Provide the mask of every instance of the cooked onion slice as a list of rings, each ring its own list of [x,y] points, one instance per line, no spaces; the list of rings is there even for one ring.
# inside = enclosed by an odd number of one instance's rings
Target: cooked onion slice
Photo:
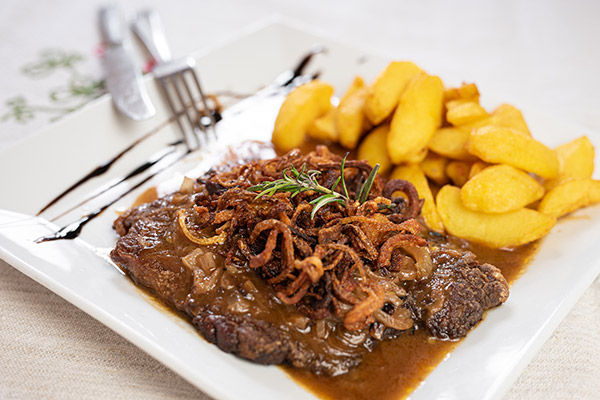
[[[184,209],[178,211],[178,222],[185,236],[191,241],[199,245],[208,245],[221,244],[225,243],[227,236],[227,232],[223,228],[220,233],[214,236],[205,238],[194,236],[189,230],[186,223],[186,214]]]

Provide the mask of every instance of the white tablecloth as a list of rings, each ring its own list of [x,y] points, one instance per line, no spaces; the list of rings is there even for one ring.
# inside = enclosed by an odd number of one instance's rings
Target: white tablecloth
[[[420,1],[308,1],[300,2],[273,0],[203,2],[130,0],[119,3],[128,14],[144,7],[155,7],[162,15],[174,54],[185,54],[208,46],[213,40],[276,13],[318,29],[328,36],[393,58],[410,60],[428,65],[441,65],[456,75],[477,83],[482,93],[490,93],[519,105],[531,105],[554,116],[600,133],[600,3],[592,1],[466,1],[452,2]],[[0,399],[125,398],[206,398],[198,390],[104,326],[0,260]],[[6,148],[98,95],[99,70],[96,56],[98,37],[95,12],[100,3],[71,0],[4,0],[0,7],[0,149]],[[505,399],[596,399],[600,391],[600,279],[596,280],[511,388]]]

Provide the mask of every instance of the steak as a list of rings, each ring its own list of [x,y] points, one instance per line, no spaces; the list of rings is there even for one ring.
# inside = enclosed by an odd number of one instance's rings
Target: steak
[[[366,203],[327,204],[311,216],[313,193],[309,192],[293,197],[286,193],[258,198],[250,190],[258,183],[277,179],[290,164],[324,169],[323,179],[334,181],[338,178],[331,167],[341,160],[322,148],[304,158],[294,152],[276,159],[242,165],[226,172],[212,172],[195,181],[185,180],[180,191],[129,210],[115,221],[114,226],[120,237],[110,256],[136,283],[150,290],[155,296],[187,317],[204,338],[224,351],[261,364],[286,364],[324,375],[342,375],[361,362],[363,355],[373,349],[377,342],[424,328],[436,339],[459,339],[481,320],[485,311],[504,302],[508,296],[508,285],[499,270],[492,265],[477,263],[474,254],[434,243],[430,244],[419,233],[421,225],[415,218],[422,203],[409,183],[376,179]],[[346,184],[350,192],[358,192],[360,184],[371,170],[368,165],[352,162],[347,165]],[[403,190],[409,198],[390,202],[391,192]]]

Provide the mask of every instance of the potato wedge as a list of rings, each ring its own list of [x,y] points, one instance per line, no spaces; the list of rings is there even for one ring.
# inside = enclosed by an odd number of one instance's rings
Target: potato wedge
[[[452,186],[446,185],[438,193],[436,199],[437,209],[447,232],[458,237],[487,245],[495,248],[516,247],[538,239],[546,235],[556,223],[556,217],[525,208],[506,213],[490,214],[471,210],[465,207],[460,198],[460,189]]]
[[[424,201],[421,213],[428,227],[433,230],[439,232],[444,232],[444,227],[436,207],[429,183],[421,168],[418,165],[412,164],[395,167],[391,175],[391,179],[403,179],[412,183],[415,187],[419,195],[419,198],[424,199]]]
[[[559,160],[559,172],[557,178],[547,181],[545,184],[546,189],[550,190],[566,180],[584,178],[591,178],[594,167],[594,147],[585,135],[579,138],[558,147],[554,150]]]
[[[311,138],[318,141],[327,142],[336,142],[338,139],[338,132],[336,128],[334,118],[335,112],[335,108],[331,108],[330,110],[326,112],[323,116],[317,118],[309,127],[307,131],[307,135]]]
[[[449,161],[446,157],[444,157],[430,151],[427,156],[421,163],[421,167],[425,175],[430,179],[440,185],[443,185],[449,182],[449,179],[446,173],[446,167]]]
[[[561,183],[546,194],[538,206],[538,211],[558,218],[562,216],[570,213],[580,208],[600,202],[600,181],[594,180],[590,178],[583,178],[579,179],[574,179]]]
[[[525,172],[508,165],[501,164],[488,167],[471,179],[467,181],[461,189],[461,200],[466,207],[473,210],[491,213],[502,213],[517,210],[542,198],[544,194],[544,190],[543,186]]]
[[[453,100],[446,103],[447,112],[446,113],[446,120],[451,124],[455,126],[463,125],[473,123],[487,118],[489,114],[485,109],[476,102],[472,101],[457,100]]]
[[[334,120],[337,131],[340,144],[346,148],[351,149],[356,147],[361,136],[365,129],[365,121],[364,106],[367,94],[367,88],[362,77],[356,77],[345,95],[342,97],[334,115]]]
[[[446,103],[450,101],[459,99],[463,100],[472,101],[479,103],[479,98],[480,94],[477,87],[474,83],[467,84],[463,83],[460,87],[447,89],[444,92],[444,102]]]
[[[470,138],[470,134],[454,127],[446,127],[437,130],[429,141],[428,145],[429,149],[440,155],[456,160],[461,160],[465,161],[476,160],[476,158],[467,151],[467,145]]]
[[[474,122],[456,126],[456,128],[461,130],[467,133],[471,133],[474,129],[486,126],[490,126],[492,125],[514,129],[529,136],[531,136],[529,129],[520,111],[516,108],[508,104],[503,104],[497,108],[486,118],[481,119]]]
[[[398,61],[389,64],[369,87],[364,111],[368,119],[375,125],[379,124],[392,114],[398,103],[402,93],[410,81],[422,70],[412,62]]]
[[[297,88],[290,93],[282,104],[276,119],[272,136],[272,142],[280,151],[288,151],[299,146],[304,142],[308,128],[313,122],[317,118],[323,115],[332,107],[330,99],[333,93],[333,87],[330,85],[317,80],[312,81]]]
[[[471,179],[482,171],[486,168],[490,166],[491,166],[491,164],[481,161],[477,161],[473,163],[469,172],[469,179]]]
[[[455,186],[461,187],[467,182],[469,178],[469,173],[473,162],[461,161],[450,161],[446,167],[446,174],[450,179]]]
[[[476,129],[472,132],[468,147],[468,151],[472,154],[489,163],[504,163],[536,174],[544,178],[549,179],[555,178],[558,174],[558,159],[555,153],[542,143],[525,134],[510,128],[494,126],[489,126]]]
[[[512,128],[517,130],[530,136],[531,134],[529,129],[520,110],[513,106],[509,104],[503,104],[498,107],[492,112],[492,123],[500,126]]]
[[[397,164],[407,160],[411,154],[417,153],[427,146],[430,139],[441,124],[441,119],[443,95],[443,83],[438,77],[421,73],[411,81],[401,97],[399,104],[393,116],[387,142],[389,155],[393,163]]]
[[[359,146],[358,149],[358,159],[367,160],[371,166],[373,166],[378,163],[380,164],[379,174],[384,174],[389,170],[392,164],[387,153],[386,143],[387,141],[387,136],[389,129],[389,124],[383,124],[376,128],[367,135]]]
[[[406,157],[406,163],[414,164],[418,164],[425,160],[429,153],[429,149],[426,147],[415,153],[411,154]]]

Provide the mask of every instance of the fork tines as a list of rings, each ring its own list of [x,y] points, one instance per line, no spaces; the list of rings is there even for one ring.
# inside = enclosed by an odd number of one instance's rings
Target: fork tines
[[[206,97],[201,87],[199,79],[196,73],[196,61],[191,57],[186,57],[164,64],[158,64],[153,71],[160,83],[175,119],[182,133],[184,141],[190,151],[195,150],[204,144],[210,139],[209,134],[216,138],[215,125],[215,119]]]

